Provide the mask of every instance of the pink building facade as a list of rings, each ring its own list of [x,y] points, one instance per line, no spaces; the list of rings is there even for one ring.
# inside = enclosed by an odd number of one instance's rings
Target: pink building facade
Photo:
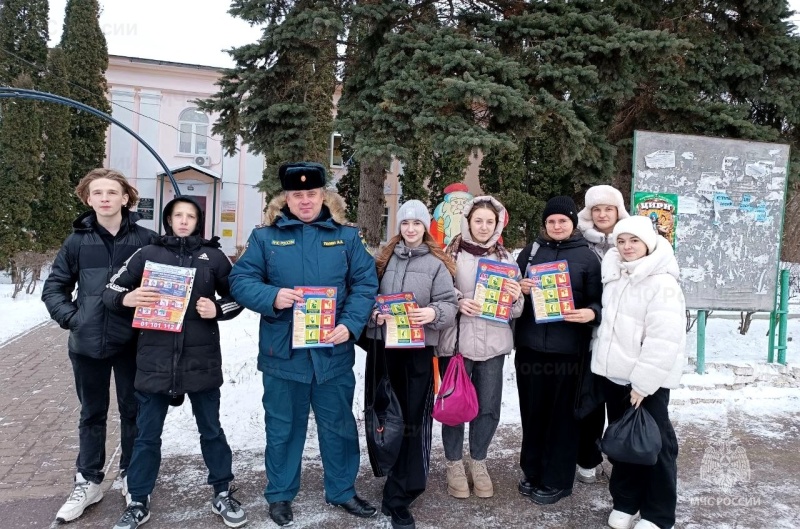
[[[134,131],[153,147],[170,169],[177,181],[180,193],[195,198],[204,208],[206,218],[203,233],[204,237],[219,236],[223,251],[230,256],[237,255],[237,248],[245,244],[253,228],[262,222],[265,198],[256,186],[262,178],[264,158],[249,151],[246,145],[242,145],[234,156],[225,156],[219,137],[210,132],[217,116],[200,112],[193,101],[209,97],[218,90],[214,84],[220,75],[220,69],[215,67],[111,55],[106,75],[113,116]],[[119,126],[108,127],[107,138],[106,167],[117,169],[127,176],[138,189],[141,199],[137,208],[145,217],[140,224],[163,233],[161,214],[164,205],[175,196],[172,186],[155,158],[137,141]],[[385,205],[383,240],[393,236],[396,216],[402,191],[402,164],[393,159],[384,185]],[[334,182],[347,170],[338,150],[340,136],[335,132],[331,139],[329,166]],[[477,175],[480,162],[477,158],[467,169],[464,180],[474,195],[480,192]],[[333,96],[333,113],[340,94],[338,89]]]
[[[110,55],[106,75],[113,116],[138,134],[153,147],[174,174],[181,194],[191,196],[204,206],[206,215],[204,237],[220,236],[223,250],[229,255],[235,255],[239,246],[244,245],[253,227],[261,223],[265,196],[255,187],[261,179],[264,165],[263,156],[251,154],[245,145],[233,156],[225,156],[219,138],[210,133],[215,117],[198,111],[194,100],[211,96],[217,90],[213,83],[220,77],[218,68]],[[155,158],[135,139],[119,127],[111,125],[107,134],[106,166],[122,171],[138,189],[141,197],[138,209],[146,218],[139,223],[157,231],[162,226],[161,211],[166,203],[175,196],[172,186]]]

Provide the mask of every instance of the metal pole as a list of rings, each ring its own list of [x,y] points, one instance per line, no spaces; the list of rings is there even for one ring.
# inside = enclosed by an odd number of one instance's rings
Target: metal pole
[[[789,269],[783,269],[780,275],[780,284],[781,288],[780,295],[780,304],[778,312],[779,323],[778,326],[778,363],[785,365],[786,363],[788,315],[789,279]]]
[[[697,359],[696,372],[699,374],[705,374],[705,341],[706,323],[707,311],[703,310],[697,310]]]
[[[773,363],[775,360],[775,343],[776,321],[776,311],[774,310],[770,312],[769,325],[768,353],[768,363]]]
[[[108,114],[77,101],[68,98],[45,92],[35,90],[5,87],[0,87],[0,99],[9,99],[13,98],[34,100],[66,105],[81,110],[112,123],[120,127],[131,135],[145,147],[154,157],[162,167],[172,183],[176,196],[180,196],[180,192],[177,184],[170,170],[164,161],[148,143],[136,133],[128,127]]]

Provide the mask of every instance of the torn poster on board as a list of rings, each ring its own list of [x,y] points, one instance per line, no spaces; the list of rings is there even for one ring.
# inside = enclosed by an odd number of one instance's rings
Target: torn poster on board
[[[659,150],[646,155],[645,156],[645,165],[649,168],[655,169],[668,168],[675,168],[675,151],[665,150]]]

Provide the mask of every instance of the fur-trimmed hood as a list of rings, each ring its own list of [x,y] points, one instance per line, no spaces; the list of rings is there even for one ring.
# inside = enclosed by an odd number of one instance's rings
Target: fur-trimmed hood
[[[338,194],[332,191],[325,190],[323,205],[327,207],[334,222],[341,225],[348,223],[346,216],[346,205],[344,199]],[[271,199],[267,207],[264,219],[265,225],[272,225],[277,221],[278,217],[283,216],[282,210],[287,204],[284,192]]]

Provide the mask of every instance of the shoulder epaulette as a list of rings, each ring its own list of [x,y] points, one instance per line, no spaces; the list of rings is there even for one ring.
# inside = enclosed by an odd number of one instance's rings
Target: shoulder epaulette
[[[356,223],[347,221],[349,222],[342,223],[344,224],[341,225],[354,228],[359,229],[359,227]]]

